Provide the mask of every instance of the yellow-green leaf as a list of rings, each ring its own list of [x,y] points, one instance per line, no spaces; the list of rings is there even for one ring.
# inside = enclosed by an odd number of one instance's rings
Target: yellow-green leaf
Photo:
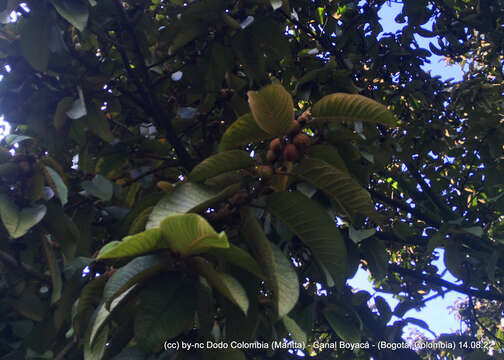
[[[220,149],[224,151],[252,143],[271,138],[273,136],[264,131],[259,127],[251,113],[249,113],[240,117],[227,128],[221,139]]]
[[[272,84],[263,88],[259,91],[248,91],[248,97],[249,105],[255,120],[261,129],[271,135],[276,136],[286,135],[293,124],[294,118],[294,109],[292,97],[281,84]]]
[[[369,98],[357,94],[335,93],[324,97],[315,104],[312,109],[312,114],[315,119],[322,121],[363,122],[380,123],[389,126],[394,126],[396,121],[394,115],[383,105]]]
[[[299,237],[311,250],[316,259],[324,265],[334,279],[342,278],[346,268],[346,261],[347,253],[344,241],[336,227],[335,222],[318,202],[309,198],[297,191],[293,192],[277,192],[268,197],[267,203],[269,211],[287,225],[291,231]]]
[[[193,169],[189,176],[192,182],[193,181],[199,182],[229,171],[252,167],[254,165],[254,161],[246,151],[238,150],[232,150],[219,153],[211,156],[200,163]]]

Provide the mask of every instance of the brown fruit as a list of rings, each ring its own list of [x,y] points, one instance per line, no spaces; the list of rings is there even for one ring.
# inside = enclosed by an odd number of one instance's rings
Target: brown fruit
[[[267,155],[266,153],[266,158],[267,162],[271,163],[275,161],[277,157],[277,156],[273,150],[268,150]]]
[[[293,144],[296,146],[299,151],[303,152],[309,147],[311,142],[309,136],[303,133],[299,133],[299,134],[295,136],[293,140]]]
[[[310,110],[307,110],[297,118],[297,122],[302,126],[304,126],[310,118],[311,117],[311,113]]]
[[[280,152],[280,151],[282,147],[282,140],[279,138],[275,138],[270,142],[269,149],[270,150],[274,152]]]
[[[238,205],[242,204],[246,202],[248,198],[248,192],[244,191],[239,191],[233,196],[230,202],[234,205]]]
[[[287,144],[283,152],[283,157],[284,161],[297,161],[299,158],[299,153],[295,145],[291,144]]]

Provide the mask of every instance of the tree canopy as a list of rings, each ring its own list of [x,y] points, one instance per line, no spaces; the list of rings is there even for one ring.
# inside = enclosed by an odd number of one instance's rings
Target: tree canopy
[[[4,359],[289,359],[304,355],[324,359],[481,359],[502,354],[504,337],[501,321],[504,296],[504,170],[502,118],[504,11],[503,0],[404,0],[396,21],[404,25],[397,33],[382,33],[378,12],[388,4],[385,0],[189,0],[4,0],[0,2],[0,111],[13,128],[0,144],[0,356]],[[465,332],[441,335],[434,346],[412,349],[403,338],[403,328],[410,323],[428,329],[427,323],[404,314],[452,290],[468,297],[458,310],[467,327]],[[423,69],[432,53],[466,69],[463,82],[444,81]],[[347,283],[360,266],[369,271],[377,293],[355,292]],[[458,281],[448,283],[433,262],[442,254],[446,268]],[[379,293],[391,293],[401,302],[393,308]],[[419,46],[418,37],[431,39],[428,50]]]

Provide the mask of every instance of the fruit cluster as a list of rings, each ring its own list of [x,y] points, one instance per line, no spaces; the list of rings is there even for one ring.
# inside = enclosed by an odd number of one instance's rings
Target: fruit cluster
[[[274,138],[270,143],[266,156],[266,160],[268,163],[272,163],[278,160],[285,162],[296,162],[300,157],[311,144],[310,137],[306,134],[299,131],[301,127],[298,121],[295,122],[299,125],[292,135],[286,138]]]

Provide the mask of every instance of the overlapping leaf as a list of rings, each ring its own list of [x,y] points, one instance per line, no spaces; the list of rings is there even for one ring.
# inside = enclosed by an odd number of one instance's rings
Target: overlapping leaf
[[[222,137],[220,146],[221,150],[228,150],[252,143],[271,138],[273,136],[260,128],[254,119],[253,114],[249,113],[239,118],[228,127]]]
[[[205,219],[196,214],[186,214],[182,215],[173,215],[166,218],[161,222],[160,228],[153,228],[137,234],[125,237],[120,244],[99,255],[99,259],[126,257],[136,256],[162,249],[168,249],[178,253],[182,256],[194,255],[205,252],[212,248],[227,248],[229,245],[225,232],[218,234]]]
[[[281,318],[290,312],[297,302],[299,295],[299,284],[297,275],[289,261],[279,249],[267,239],[261,227],[249,209],[243,208],[241,212],[243,218],[242,231],[244,237],[255,253],[257,259],[264,270],[266,286],[272,291],[275,309],[279,318]]]
[[[281,84],[271,84],[257,91],[248,91],[248,97],[249,105],[255,120],[259,127],[267,133],[276,136],[286,135],[294,122],[294,109],[292,97]]]
[[[365,122],[378,123],[389,126],[395,126],[395,119],[393,114],[383,105],[369,98],[357,94],[335,93],[324,97],[315,104],[312,109],[312,113],[313,117],[321,121]]]
[[[24,208],[21,210],[4,195],[0,193],[0,216],[4,225],[11,237],[18,238],[26,234],[30,229],[41,221],[47,212],[47,209],[45,205],[38,205],[34,207]]]
[[[340,205],[343,210],[350,214],[354,212],[373,218],[379,219],[374,210],[374,205],[368,192],[364,189],[347,173],[330,165],[326,162],[318,159],[305,159],[294,169],[293,174],[299,178],[317,187],[335,200]]]
[[[314,200],[310,199],[296,190],[295,192],[277,192],[270,196],[267,201],[268,209],[285,224],[309,247],[316,258],[326,267],[333,278],[340,278],[343,274],[346,268],[346,249],[344,241],[336,227],[335,223],[321,205]]]
[[[251,167],[254,165],[254,161],[247,152],[240,150],[232,150],[213,155],[206,159],[195,167],[188,177],[193,181],[199,182],[226,172]]]
[[[190,261],[196,268],[199,273],[205,278],[213,288],[217,289],[220,293],[237,306],[247,315],[249,305],[249,300],[245,290],[237,280],[229,274],[221,273],[215,270],[211,264],[201,257],[195,257]]]

